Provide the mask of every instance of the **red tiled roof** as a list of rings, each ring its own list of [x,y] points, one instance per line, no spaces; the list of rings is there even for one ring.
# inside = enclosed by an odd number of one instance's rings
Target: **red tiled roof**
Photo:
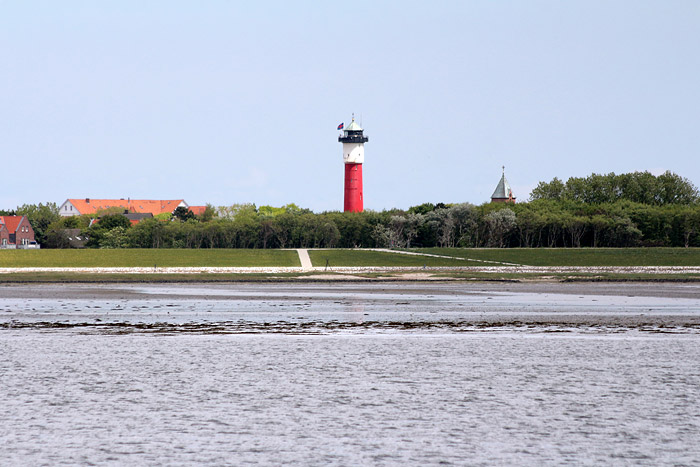
[[[0,223],[5,224],[8,231],[13,233],[17,231],[20,223],[24,216],[0,216]]]
[[[116,207],[138,213],[150,213],[155,216],[162,213],[171,213],[185,200],[140,200],[108,199],[93,199],[67,199],[77,209],[80,214],[93,214],[100,210]]]
[[[189,206],[189,210],[193,212],[193,214],[197,215],[198,216],[202,215],[206,209],[207,206]]]

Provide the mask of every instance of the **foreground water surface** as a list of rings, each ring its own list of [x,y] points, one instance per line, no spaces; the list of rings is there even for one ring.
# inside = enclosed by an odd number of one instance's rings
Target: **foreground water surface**
[[[405,285],[240,284],[217,286],[0,286],[0,422],[3,465],[160,464],[425,465],[584,464],[691,465],[700,463],[700,346],[698,292],[693,286],[645,287],[513,287],[452,284]]]

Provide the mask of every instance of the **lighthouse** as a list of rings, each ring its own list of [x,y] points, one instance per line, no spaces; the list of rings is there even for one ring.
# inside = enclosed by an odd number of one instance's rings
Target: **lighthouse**
[[[344,130],[343,135],[339,136],[338,141],[343,143],[343,159],[345,167],[344,190],[344,212],[363,212],[363,189],[362,166],[364,159],[364,143],[368,141],[368,137],[363,135],[363,130],[355,121],[353,116],[352,122]]]

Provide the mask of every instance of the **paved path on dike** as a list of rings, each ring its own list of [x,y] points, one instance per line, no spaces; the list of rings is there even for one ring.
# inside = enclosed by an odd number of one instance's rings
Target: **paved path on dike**
[[[311,261],[307,249],[296,249],[297,252],[300,260],[301,266],[304,271],[309,271],[313,270],[312,262]]]

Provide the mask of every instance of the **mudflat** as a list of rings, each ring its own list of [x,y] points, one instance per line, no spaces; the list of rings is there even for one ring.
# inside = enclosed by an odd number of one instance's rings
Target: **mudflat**
[[[10,284],[0,286],[0,328],[79,328],[85,330],[147,332],[244,333],[414,332],[419,331],[436,332],[499,331],[613,333],[634,331],[691,334],[700,334],[700,285],[677,283],[576,283],[380,282],[295,283],[73,284]]]
[[[337,282],[325,283],[287,283],[283,282],[267,283],[218,283],[118,284],[80,283],[0,284],[0,298],[32,298],[41,299],[64,298],[87,299],[125,299],[167,295],[174,298],[187,299],[204,299],[214,296],[219,299],[226,297],[228,292],[238,299],[242,299],[241,292],[246,292],[249,299],[266,298],[273,291],[277,300],[296,300],[304,291],[334,295],[368,294],[372,295],[401,294],[418,295],[462,295],[491,293],[591,295],[696,299],[700,301],[700,283],[628,282],[573,282],[569,283],[547,282],[441,282],[434,281],[418,282],[387,282],[377,283],[358,282],[344,283]]]

